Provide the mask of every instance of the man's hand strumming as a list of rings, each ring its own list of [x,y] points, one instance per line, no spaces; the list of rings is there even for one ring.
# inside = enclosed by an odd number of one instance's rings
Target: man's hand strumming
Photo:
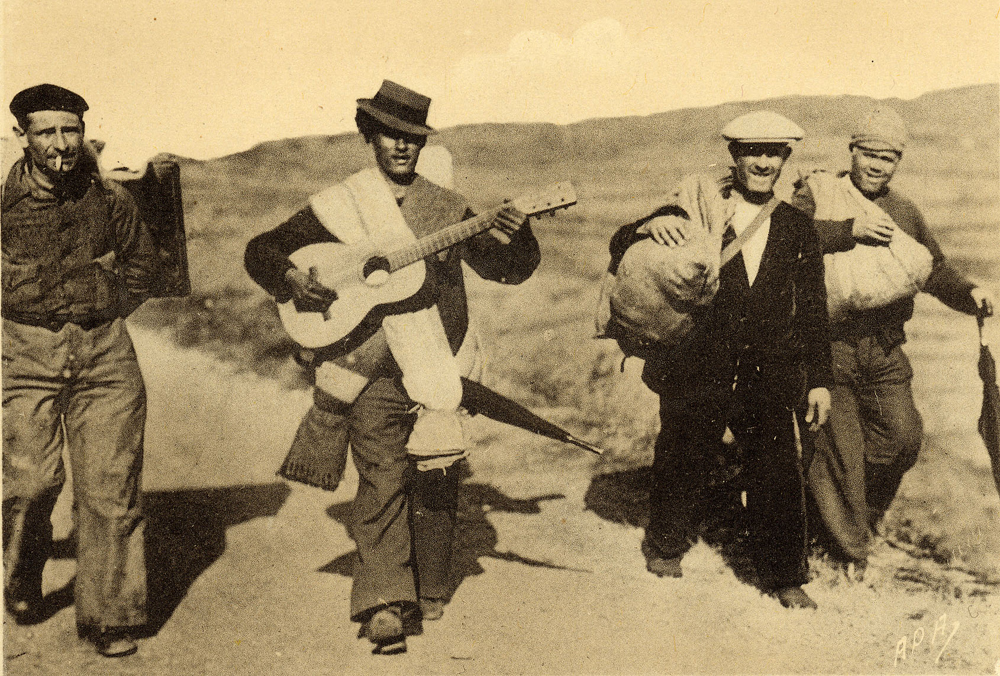
[[[285,273],[285,278],[292,292],[292,300],[297,310],[301,312],[326,312],[330,306],[337,298],[337,293],[332,289],[327,288],[318,282],[316,268],[311,268],[309,275],[296,268],[291,268]]]

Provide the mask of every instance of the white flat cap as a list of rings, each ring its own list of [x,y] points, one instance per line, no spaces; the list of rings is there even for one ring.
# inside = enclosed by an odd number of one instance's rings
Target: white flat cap
[[[722,135],[726,140],[747,143],[789,143],[793,141],[801,140],[804,136],[804,131],[792,121],[776,113],[769,111],[756,111],[741,116],[728,123],[722,131]]]

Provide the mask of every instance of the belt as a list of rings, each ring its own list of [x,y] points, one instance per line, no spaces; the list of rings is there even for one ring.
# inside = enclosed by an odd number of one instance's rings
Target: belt
[[[897,346],[905,342],[905,332],[894,327],[880,327],[870,329],[856,328],[852,330],[832,330],[831,340],[844,342],[856,349],[864,339],[873,338],[881,349],[887,354]]]
[[[59,315],[47,317],[18,315],[7,314],[3,318],[16,323],[48,329],[53,332],[59,332],[65,324],[72,323],[87,331],[94,329],[113,320],[116,316],[108,316],[76,317],[65,315]]]

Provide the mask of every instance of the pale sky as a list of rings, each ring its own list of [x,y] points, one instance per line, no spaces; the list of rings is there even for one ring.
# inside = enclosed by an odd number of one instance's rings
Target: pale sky
[[[437,128],[473,122],[540,121],[566,123],[588,118],[647,114],[679,108],[797,94],[843,94],[911,98],[933,90],[1000,80],[999,0],[813,0],[715,0],[710,2],[586,0],[437,0],[244,0],[3,0],[3,104],[24,87],[47,81],[71,88],[88,99],[87,136],[108,141],[107,155],[134,166],[160,151],[204,159],[240,151],[267,139],[352,131],[356,98],[372,96],[386,77],[433,97],[429,123]]]

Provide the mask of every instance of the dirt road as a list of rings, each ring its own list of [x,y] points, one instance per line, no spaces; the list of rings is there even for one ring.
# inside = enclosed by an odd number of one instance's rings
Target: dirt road
[[[305,391],[286,391],[276,382],[240,372],[204,354],[178,348],[159,335],[132,330],[150,391],[146,477],[153,636],[142,641],[138,655],[111,662],[76,640],[71,594],[74,563],[69,545],[47,567],[45,589],[58,612],[38,627],[5,626],[5,669],[11,674],[641,673],[925,673],[940,670],[1000,674],[1000,593],[962,570],[911,555],[897,546],[882,545],[864,583],[851,583],[824,564],[813,562],[816,579],[806,588],[821,606],[818,611],[790,611],[738,581],[717,552],[701,543],[684,559],[684,579],[663,581],[646,573],[639,550],[641,531],[629,514],[641,500],[615,480],[591,481],[592,457],[484,419],[473,421],[478,444],[462,491],[456,571],[457,590],[441,621],[425,623],[423,635],[411,638],[407,655],[376,658],[346,617],[353,547],[343,525],[357,481],[352,472],[335,494],[278,481],[274,475],[309,397]],[[56,512],[57,538],[70,534],[69,506],[64,498]]]

